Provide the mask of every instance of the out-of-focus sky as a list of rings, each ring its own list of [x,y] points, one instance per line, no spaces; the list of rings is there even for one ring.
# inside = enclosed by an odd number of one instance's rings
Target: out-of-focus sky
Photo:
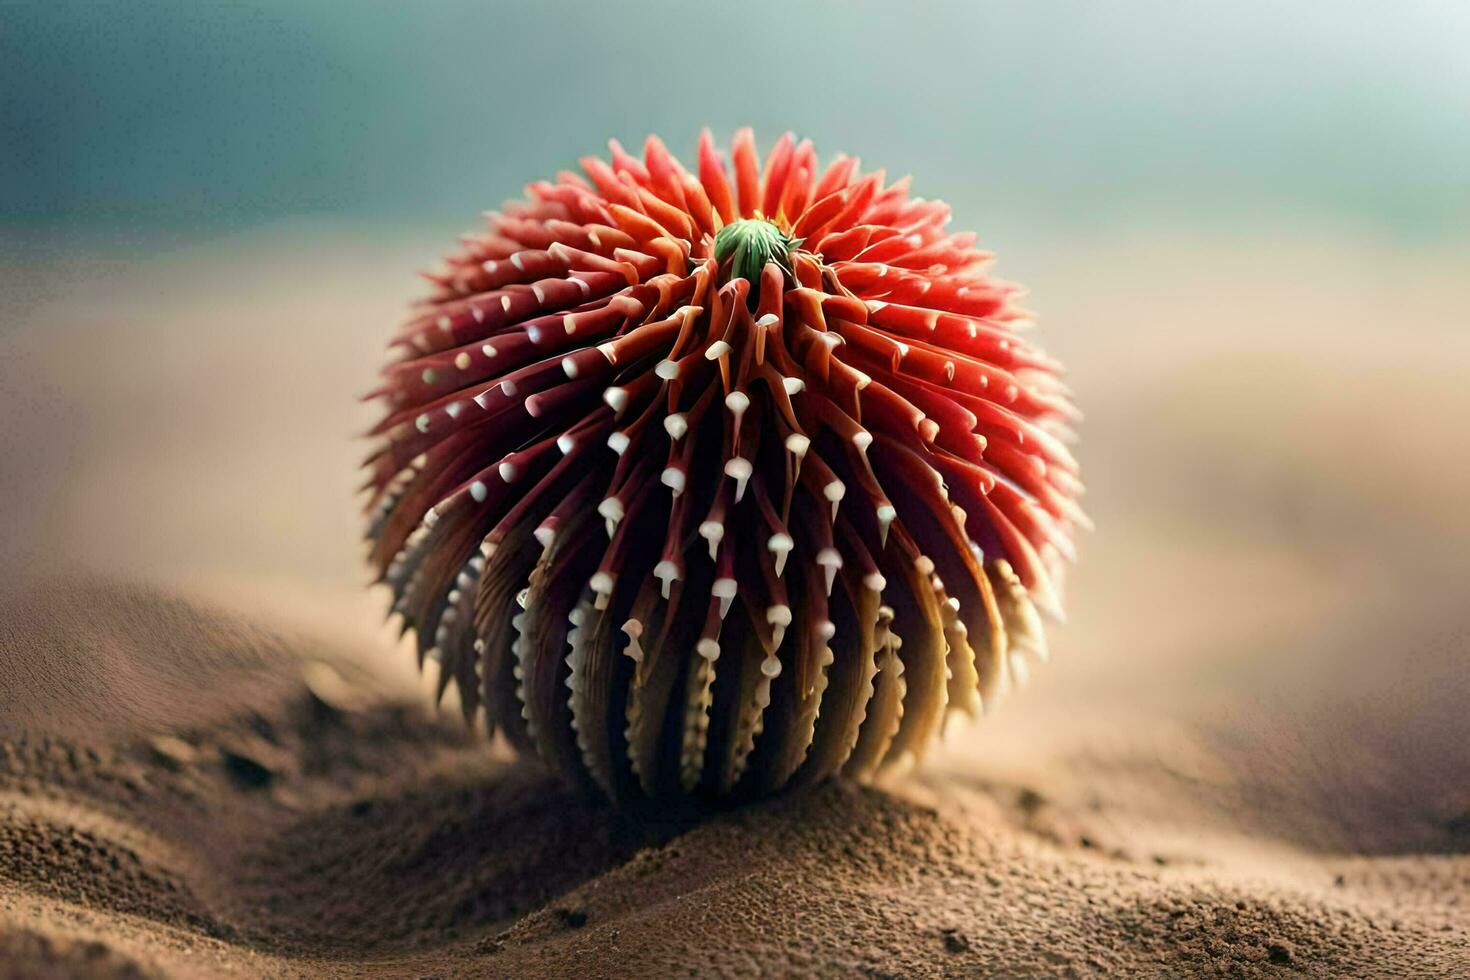
[[[1171,0],[986,3],[814,2],[660,3],[272,0],[226,3],[213,0],[6,0],[0,15],[0,217],[10,226],[214,231],[293,217],[353,218],[438,230],[466,226],[475,213],[616,136],[635,149],[650,130],[687,155],[700,126],[755,125],[763,147],[785,127],[815,139],[820,152],[851,151],[893,173],[916,172],[918,194],[949,198],[967,224],[1022,236],[1028,227],[1098,229],[1164,220],[1243,229],[1305,218],[1409,241],[1460,236],[1470,221],[1470,2],[1439,0],[1178,3]]]

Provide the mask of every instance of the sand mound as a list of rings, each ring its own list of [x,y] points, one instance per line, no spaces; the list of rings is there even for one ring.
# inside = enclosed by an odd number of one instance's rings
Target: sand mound
[[[534,767],[508,764],[456,721],[437,718],[412,696],[368,675],[322,677],[341,658],[321,643],[286,641],[244,620],[144,590],[92,581],[40,587],[13,603],[10,624],[54,643],[11,648],[41,658],[80,640],[107,643],[114,669],[80,695],[64,673],[11,657],[7,677],[32,677],[25,696],[56,707],[44,725],[4,739],[0,792],[0,940],[16,975],[251,975],[263,969],[327,976],[343,972],[517,976],[801,973],[899,976],[1004,971],[1010,975],[1311,971],[1325,974],[1424,975],[1470,970],[1464,938],[1470,923],[1470,858],[1453,854],[1386,859],[1317,857],[1282,835],[1276,869],[1168,853],[1168,831],[1126,810],[1126,764],[1099,766],[1088,781],[1091,803],[1049,797],[1035,785],[945,771],[880,790],[841,784],[700,820],[634,822],[556,784]],[[107,726],[84,725],[92,698],[101,699]],[[73,601],[80,594],[91,604],[81,620]]]

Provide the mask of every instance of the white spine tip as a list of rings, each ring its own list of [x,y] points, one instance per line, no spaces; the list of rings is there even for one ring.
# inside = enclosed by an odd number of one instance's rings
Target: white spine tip
[[[574,379],[578,377],[578,369],[575,360],[569,356],[562,359],[560,363],[561,367],[565,374],[570,379]]]
[[[653,571],[654,576],[660,580],[662,597],[667,600],[670,596],[671,583],[680,579],[678,566],[674,562],[667,560],[662,560],[655,567]]]
[[[625,452],[630,443],[630,439],[624,432],[616,431],[607,436],[607,445],[616,453],[620,456]]]
[[[722,523],[715,521],[705,521],[699,526],[698,533],[708,541],[710,558],[714,560],[717,554],[718,546],[724,535],[724,527]]]
[[[755,326],[761,328],[768,328],[780,323],[780,317],[773,313],[767,313],[755,321]]]
[[[788,396],[796,395],[804,390],[805,386],[803,379],[787,376],[789,377],[783,377],[782,382],[783,387]]]
[[[659,361],[655,368],[655,373],[658,378],[667,381],[673,380],[678,378],[680,374],[680,367],[677,361],[667,359]]]
[[[720,654],[720,649],[719,645],[715,640],[707,638],[702,638],[696,645],[696,651],[699,656],[712,663],[717,660]]]
[[[481,502],[485,501],[488,495],[488,491],[486,485],[482,482],[477,480],[471,484],[470,491],[472,498],[477,502]]]
[[[718,340],[710,344],[705,353],[706,359],[713,361],[725,356],[731,352],[731,347],[726,341]]]
[[[737,485],[735,497],[736,502],[742,500],[747,483],[753,472],[753,465],[750,460],[740,457],[734,457],[725,464],[724,471],[726,475],[736,480]]]
[[[629,399],[628,392],[623,387],[608,387],[603,394],[603,400],[619,415],[626,407]]]
[[[498,471],[501,478],[507,483],[512,483],[519,477],[520,472],[517,466],[513,462],[505,461],[499,464]]]
[[[660,478],[662,483],[670,488],[676,497],[685,489],[686,477],[682,470],[672,466],[664,469]]]
[[[728,613],[738,590],[737,580],[730,578],[719,578],[714,581],[711,588],[711,594],[719,600],[719,617],[723,620]]]
[[[688,423],[686,417],[681,413],[674,413],[664,417],[663,426],[671,439],[676,440],[681,439],[688,429]]]
[[[830,596],[834,585],[837,572],[843,564],[840,554],[833,548],[822,548],[815,557],[816,563],[824,568],[826,594]]]

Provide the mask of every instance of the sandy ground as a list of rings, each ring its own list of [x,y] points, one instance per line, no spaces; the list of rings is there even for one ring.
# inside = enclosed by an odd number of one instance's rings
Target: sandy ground
[[[1002,270],[1032,284],[1048,350],[1066,359],[1087,418],[1082,452],[1094,520],[1050,665],[980,725],[955,731],[920,771],[874,789],[840,784],[696,822],[627,818],[563,789],[429,707],[428,685],[382,623],[382,596],[363,591],[352,492],[367,410],[355,404],[428,247],[371,233],[288,228],[140,259],[120,247],[81,257],[63,248],[19,250],[0,273],[0,500],[0,977],[61,976],[1209,975],[1470,976],[1470,458],[1467,248],[1396,248],[1318,232],[1242,241],[1152,236],[1024,249]]]

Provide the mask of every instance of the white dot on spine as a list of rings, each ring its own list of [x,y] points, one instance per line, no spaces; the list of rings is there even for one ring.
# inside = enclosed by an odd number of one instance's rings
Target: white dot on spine
[[[885,545],[890,525],[896,517],[896,509],[890,504],[886,503],[876,507],[876,516],[879,523],[880,535],[880,545]]]
[[[741,416],[749,406],[749,397],[744,393],[740,391],[732,391],[725,397],[725,404],[728,410],[735,416],[737,424]]]
[[[840,554],[833,548],[824,548],[819,551],[815,558],[816,563],[824,568],[826,593],[830,596],[834,585],[836,573],[843,563]]]
[[[451,419],[457,417],[463,410],[463,403],[456,401],[448,404],[445,408],[445,412]]]
[[[711,594],[719,600],[719,617],[723,620],[727,614],[738,591],[738,582],[732,578],[716,578],[711,587]]]
[[[724,527],[722,523],[715,521],[705,521],[700,524],[698,533],[709,542],[709,552],[711,560],[715,559],[717,552],[718,546],[724,535]]]
[[[790,552],[794,547],[794,542],[791,536],[783,532],[779,532],[769,538],[767,548],[775,555],[773,563],[775,573],[778,577],[783,574],[784,567]]]
[[[415,421],[416,428],[422,433],[427,433],[429,428],[430,418],[427,414],[420,414]]]
[[[538,304],[544,304],[546,301],[545,293],[541,286],[537,285],[532,285],[532,292]]]
[[[506,396],[513,397],[517,394],[517,384],[512,379],[505,379],[501,384],[501,388]]]
[[[446,332],[452,331],[453,327],[453,322],[450,316],[445,315],[440,317],[437,322],[440,329]]]
[[[474,481],[470,487],[470,492],[473,499],[477,502],[482,502],[488,497],[488,491],[486,485],[480,481]]]
[[[426,384],[434,384],[438,379],[438,372],[432,368],[425,368],[421,374],[422,381]]]
[[[712,663],[717,660],[720,654],[720,648],[718,643],[712,639],[708,638],[702,638],[696,645],[696,651],[699,656]]]
[[[462,370],[467,370],[471,365],[471,356],[466,352],[461,352],[454,358],[454,364],[457,369]]]
[[[688,425],[686,418],[682,413],[674,413],[665,417],[663,424],[668,435],[674,440],[681,438],[687,431]]]
[[[839,480],[834,480],[823,486],[823,494],[825,498],[832,503],[832,510],[833,520],[835,520],[839,505],[845,494],[845,485]]]
[[[863,585],[872,591],[877,592],[882,592],[886,586],[886,578],[880,573],[875,571],[866,575],[863,579]]]
[[[578,375],[578,369],[575,360],[570,356],[561,359],[561,368],[569,379],[575,379]]]
[[[678,567],[674,562],[667,560],[662,560],[655,567],[653,571],[654,576],[660,580],[662,598],[669,599],[671,592],[671,584],[680,578]]]
[[[748,482],[753,472],[753,465],[750,460],[740,457],[735,457],[726,462],[724,469],[725,474],[736,480],[736,490],[735,499],[738,503],[743,497]]]
[[[498,354],[498,350],[492,345],[488,343],[482,345],[481,352],[488,358],[495,358]]]

